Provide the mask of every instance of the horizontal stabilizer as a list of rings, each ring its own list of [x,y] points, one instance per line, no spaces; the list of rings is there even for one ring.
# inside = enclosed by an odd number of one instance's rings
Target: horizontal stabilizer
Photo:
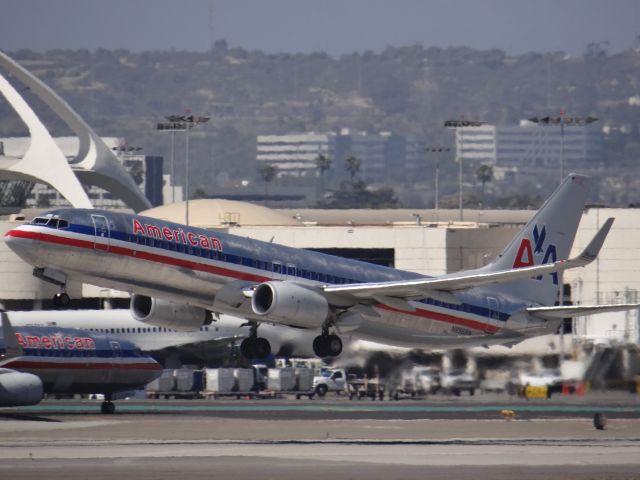
[[[591,262],[596,259],[610,230],[615,219],[611,217],[606,220],[604,224],[599,230],[578,258],[584,259],[585,265]]]
[[[548,318],[561,318],[585,316],[602,313],[625,311],[632,310],[640,308],[640,303],[632,303],[630,304],[619,304],[597,305],[569,305],[563,306],[537,307],[527,308],[526,311],[530,313]]]

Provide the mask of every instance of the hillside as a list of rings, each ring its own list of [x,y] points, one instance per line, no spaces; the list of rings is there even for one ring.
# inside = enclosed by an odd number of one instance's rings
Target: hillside
[[[434,144],[451,143],[451,135],[443,127],[444,120],[461,116],[501,124],[515,123],[530,116],[556,114],[563,108],[568,114],[598,116],[600,126],[607,129],[605,156],[596,168],[614,172],[625,171],[629,188],[639,179],[637,161],[640,154],[640,94],[639,90],[640,50],[629,50],[612,56],[596,49],[578,58],[562,54],[530,54],[512,57],[499,50],[479,51],[464,47],[444,49],[418,46],[387,49],[380,53],[367,52],[334,58],[324,54],[272,55],[228,47],[222,40],[208,53],[157,51],[134,53],[123,50],[53,50],[42,54],[25,50],[8,53],[63,96],[101,135],[125,137],[131,145],[142,146],[147,153],[170,156],[169,136],[155,131],[155,124],[165,116],[190,110],[196,114],[211,114],[212,121],[192,133],[192,172],[206,192],[211,184],[256,177],[255,138],[257,134],[331,130],[349,128],[422,136]],[[0,136],[23,135],[27,133],[5,103],[0,103]],[[56,134],[68,133],[48,115],[42,116]],[[625,203],[634,198],[600,199]],[[183,155],[176,154],[176,163],[181,165]]]

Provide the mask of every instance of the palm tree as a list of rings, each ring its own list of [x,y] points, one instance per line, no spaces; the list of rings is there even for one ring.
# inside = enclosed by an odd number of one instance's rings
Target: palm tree
[[[345,166],[346,170],[350,173],[351,177],[352,184],[356,175],[359,171],[362,163],[360,159],[352,155],[345,160]]]
[[[484,208],[485,202],[485,189],[486,183],[492,181],[493,177],[493,167],[490,165],[485,165],[483,164],[478,167],[475,173],[477,180],[481,182],[482,188],[481,193],[482,205]]]
[[[269,196],[268,195],[268,189],[269,183],[275,179],[277,175],[277,166],[269,164],[264,164],[259,168],[259,172],[262,178],[265,183],[265,197]]]
[[[321,198],[324,198],[325,190],[325,186],[324,175],[330,168],[332,164],[332,160],[328,157],[324,156],[323,154],[319,154],[316,160],[316,166],[319,172],[321,180]]]

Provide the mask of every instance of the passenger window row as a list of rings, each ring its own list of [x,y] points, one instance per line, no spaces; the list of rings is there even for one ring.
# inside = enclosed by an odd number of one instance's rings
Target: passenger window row
[[[232,263],[264,271],[269,273],[284,274],[288,276],[302,278],[329,284],[347,284],[360,283],[356,280],[340,277],[334,275],[311,271],[304,269],[298,269],[294,266],[289,265],[285,266],[280,263],[263,261],[237,255],[222,253],[218,251],[189,246],[152,238],[140,235],[128,235],[128,241],[141,245],[160,248],[166,250],[198,256],[203,258]]]

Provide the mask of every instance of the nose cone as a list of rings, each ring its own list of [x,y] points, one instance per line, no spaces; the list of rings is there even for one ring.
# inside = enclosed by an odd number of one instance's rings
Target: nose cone
[[[159,377],[163,371],[163,367],[157,362],[153,359],[149,357],[146,361],[142,376],[145,377],[141,383],[145,385]]]
[[[5,235],[4,240],[6,245],[17,255],[28,263],[34,264],[38,254],[40,241],[38,232],[29,231],[26,227],[28,226],[20,226],[8,231]]]

